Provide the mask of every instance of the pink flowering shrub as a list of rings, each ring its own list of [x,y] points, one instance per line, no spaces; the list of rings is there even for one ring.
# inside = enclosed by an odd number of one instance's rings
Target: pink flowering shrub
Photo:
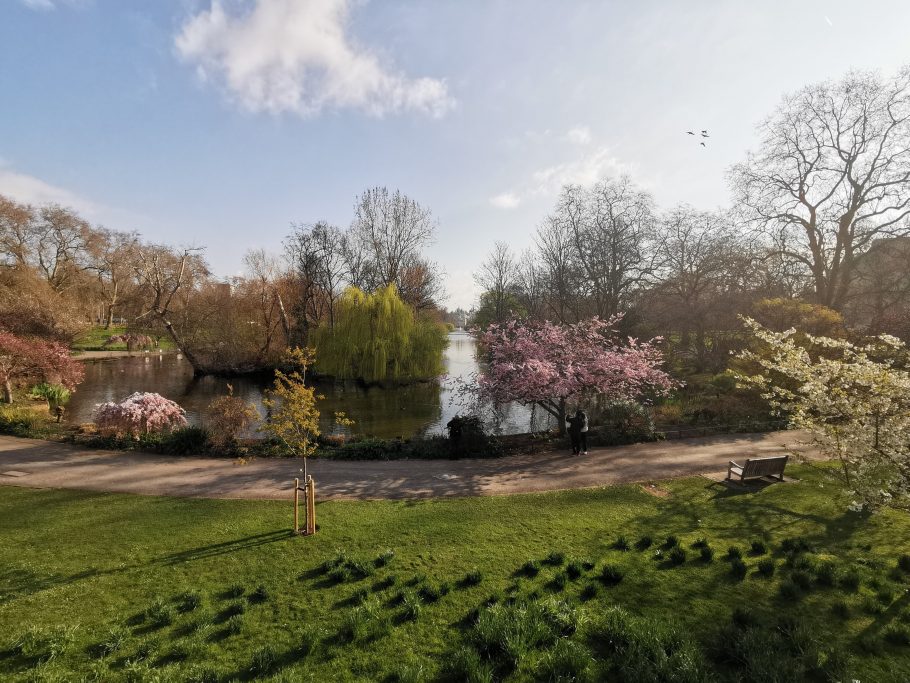
[[[156,393],[136,392],[120,403],[110,402],[103,403],[96,406],[93,415],[95,423],[102,432],[136,437],[142,434],[170,431],[187,425],[185,410],[176,403]]]
[[[477,389],[484,398],[499,403],[516,402],[538,405],[556,418],[563,427],[567,400],[583,395],[601,394],[616,400],[635,400],[646,394],[663,395],[676,385],[661,367],[663,360],[660,350],[651,342],[640,342],[635,339],[618,340],[613,329],[620,317],[604,320],[595,317],[575,324],[565,325],[549,322],[511,320],[507,323],[490,325],[478,338],[487,355],[486,369],[477,376]]]

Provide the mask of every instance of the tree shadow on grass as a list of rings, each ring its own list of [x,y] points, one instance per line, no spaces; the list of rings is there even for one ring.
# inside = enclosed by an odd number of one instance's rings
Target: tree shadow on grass
[[[295,537],[291,530],[282,529],[215,544],[204,546],[167,555],[154,561],[153,564],[176,564],[223,555]]]

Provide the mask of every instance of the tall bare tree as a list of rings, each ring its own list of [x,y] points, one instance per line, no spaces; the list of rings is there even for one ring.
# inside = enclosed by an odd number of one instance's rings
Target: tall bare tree
[[[803,267],[815,302],[839,310],[846,304],[859,257],[877,238],[910,234],[907,218],[910,214],[910,65],[887,80],[875,73],[853,72],[838,82],[812,85],[784,98],[777,112],[760,125],[762,140],[761,149],[731,171],[731,180],[742,208],[779,255]]]
[[[89,268],[96,273],[99,292],[104,302],[105,310],[105,328],[109,329],[113,322],[115,309],[120,302],[126,288],[130,286],[135,270],[135,261],[139,243],[138,236],[133,233],[125,233],[98,228],[90,245]]]
[[[509,314],[507,303],[510,297],[514,292],[517,282],[517,264],[506,243],[501,241],[496,241],[493,249],[474,276],[475,282],[484,289],[492,306],[492,322],[502,322]]]
[[[356,279],[361,279],[368,290],[394,283],[405,301],[418,308],[427,307],[428,301],[441,290],[437,266],[427,261],[422,255],[423,249],[432,243],[436,226],[431,211],[397,190],[393,192],[384,187],[373,187],[357,198],[354,209],[355,216],[351,228],[350,239],[356,240],[361,244],[348,248],[365,255],[366,261],[360,263]]]

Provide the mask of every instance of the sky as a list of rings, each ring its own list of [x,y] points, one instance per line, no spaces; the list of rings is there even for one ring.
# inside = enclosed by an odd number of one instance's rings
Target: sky
[[[910,3],[905,0],[843,1],[737,1],[423,0],[0,0],[0,193],[31,203],[56,202],[75,208],[95,224],[141,233],[148,241],[204,247],[214,274],[226,277],[241,274],[243,253],[255,247],[278,253],[292,224],[325,220],[346,228],[351,221],[355,196],[376,184],[398,189],[430,208],[439,225],[429,255],[446,274],[447,307],[470,307],[479,293],[471,275],[498,239],[520,252],[533,244],[534,233],[565,183],[589,183],[626,173],[651,192],[662,209],[684,202],[708,210],[728,203],[727,169],[757,145],[756,124],[772,113],[784,94],[856,69],[877,69],[888,76],[910,61]],[[684,131],[709,130],[705,148]]]

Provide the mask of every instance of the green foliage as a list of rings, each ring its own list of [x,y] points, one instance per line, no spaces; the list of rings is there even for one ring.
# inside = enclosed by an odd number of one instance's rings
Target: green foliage
[[[312,342],[318,350],[317,372],[340,379],[358,379],[370,383],[434,378],[444,373],[442,354],[448,342],[445,327],[435,322],[420,318],[398,295],[393,284],[372,293],[366,293],[356,288],[348,288],[338,301],[334,327],[322,325],[312,335]]]
[[[6,434],[14,436],[27,437],[35,437],[35,433],[41,420],[32,408],[28,406],[12,405],[0,403],[0,434]]]
[[[71,396],[71,391],[62,385],[43,382],[31,388],[30,395],[34,398],[45,399],[52,410],[57,406],[63,406],[68,402]]]
[[[305,458],[315,452],[319,435],[319,411],[316,406],[315,390],[305,385],[305,374],[307,369],[313,362],[315,353],[313,349],[294,348],[287,351],[283,360],[291,369],[286,373],[276,369],[274,385],[268,391],[263,403],[270,412],[268,420],[260,427],[260,431],[267,433],[283,444],[293,455]]]

